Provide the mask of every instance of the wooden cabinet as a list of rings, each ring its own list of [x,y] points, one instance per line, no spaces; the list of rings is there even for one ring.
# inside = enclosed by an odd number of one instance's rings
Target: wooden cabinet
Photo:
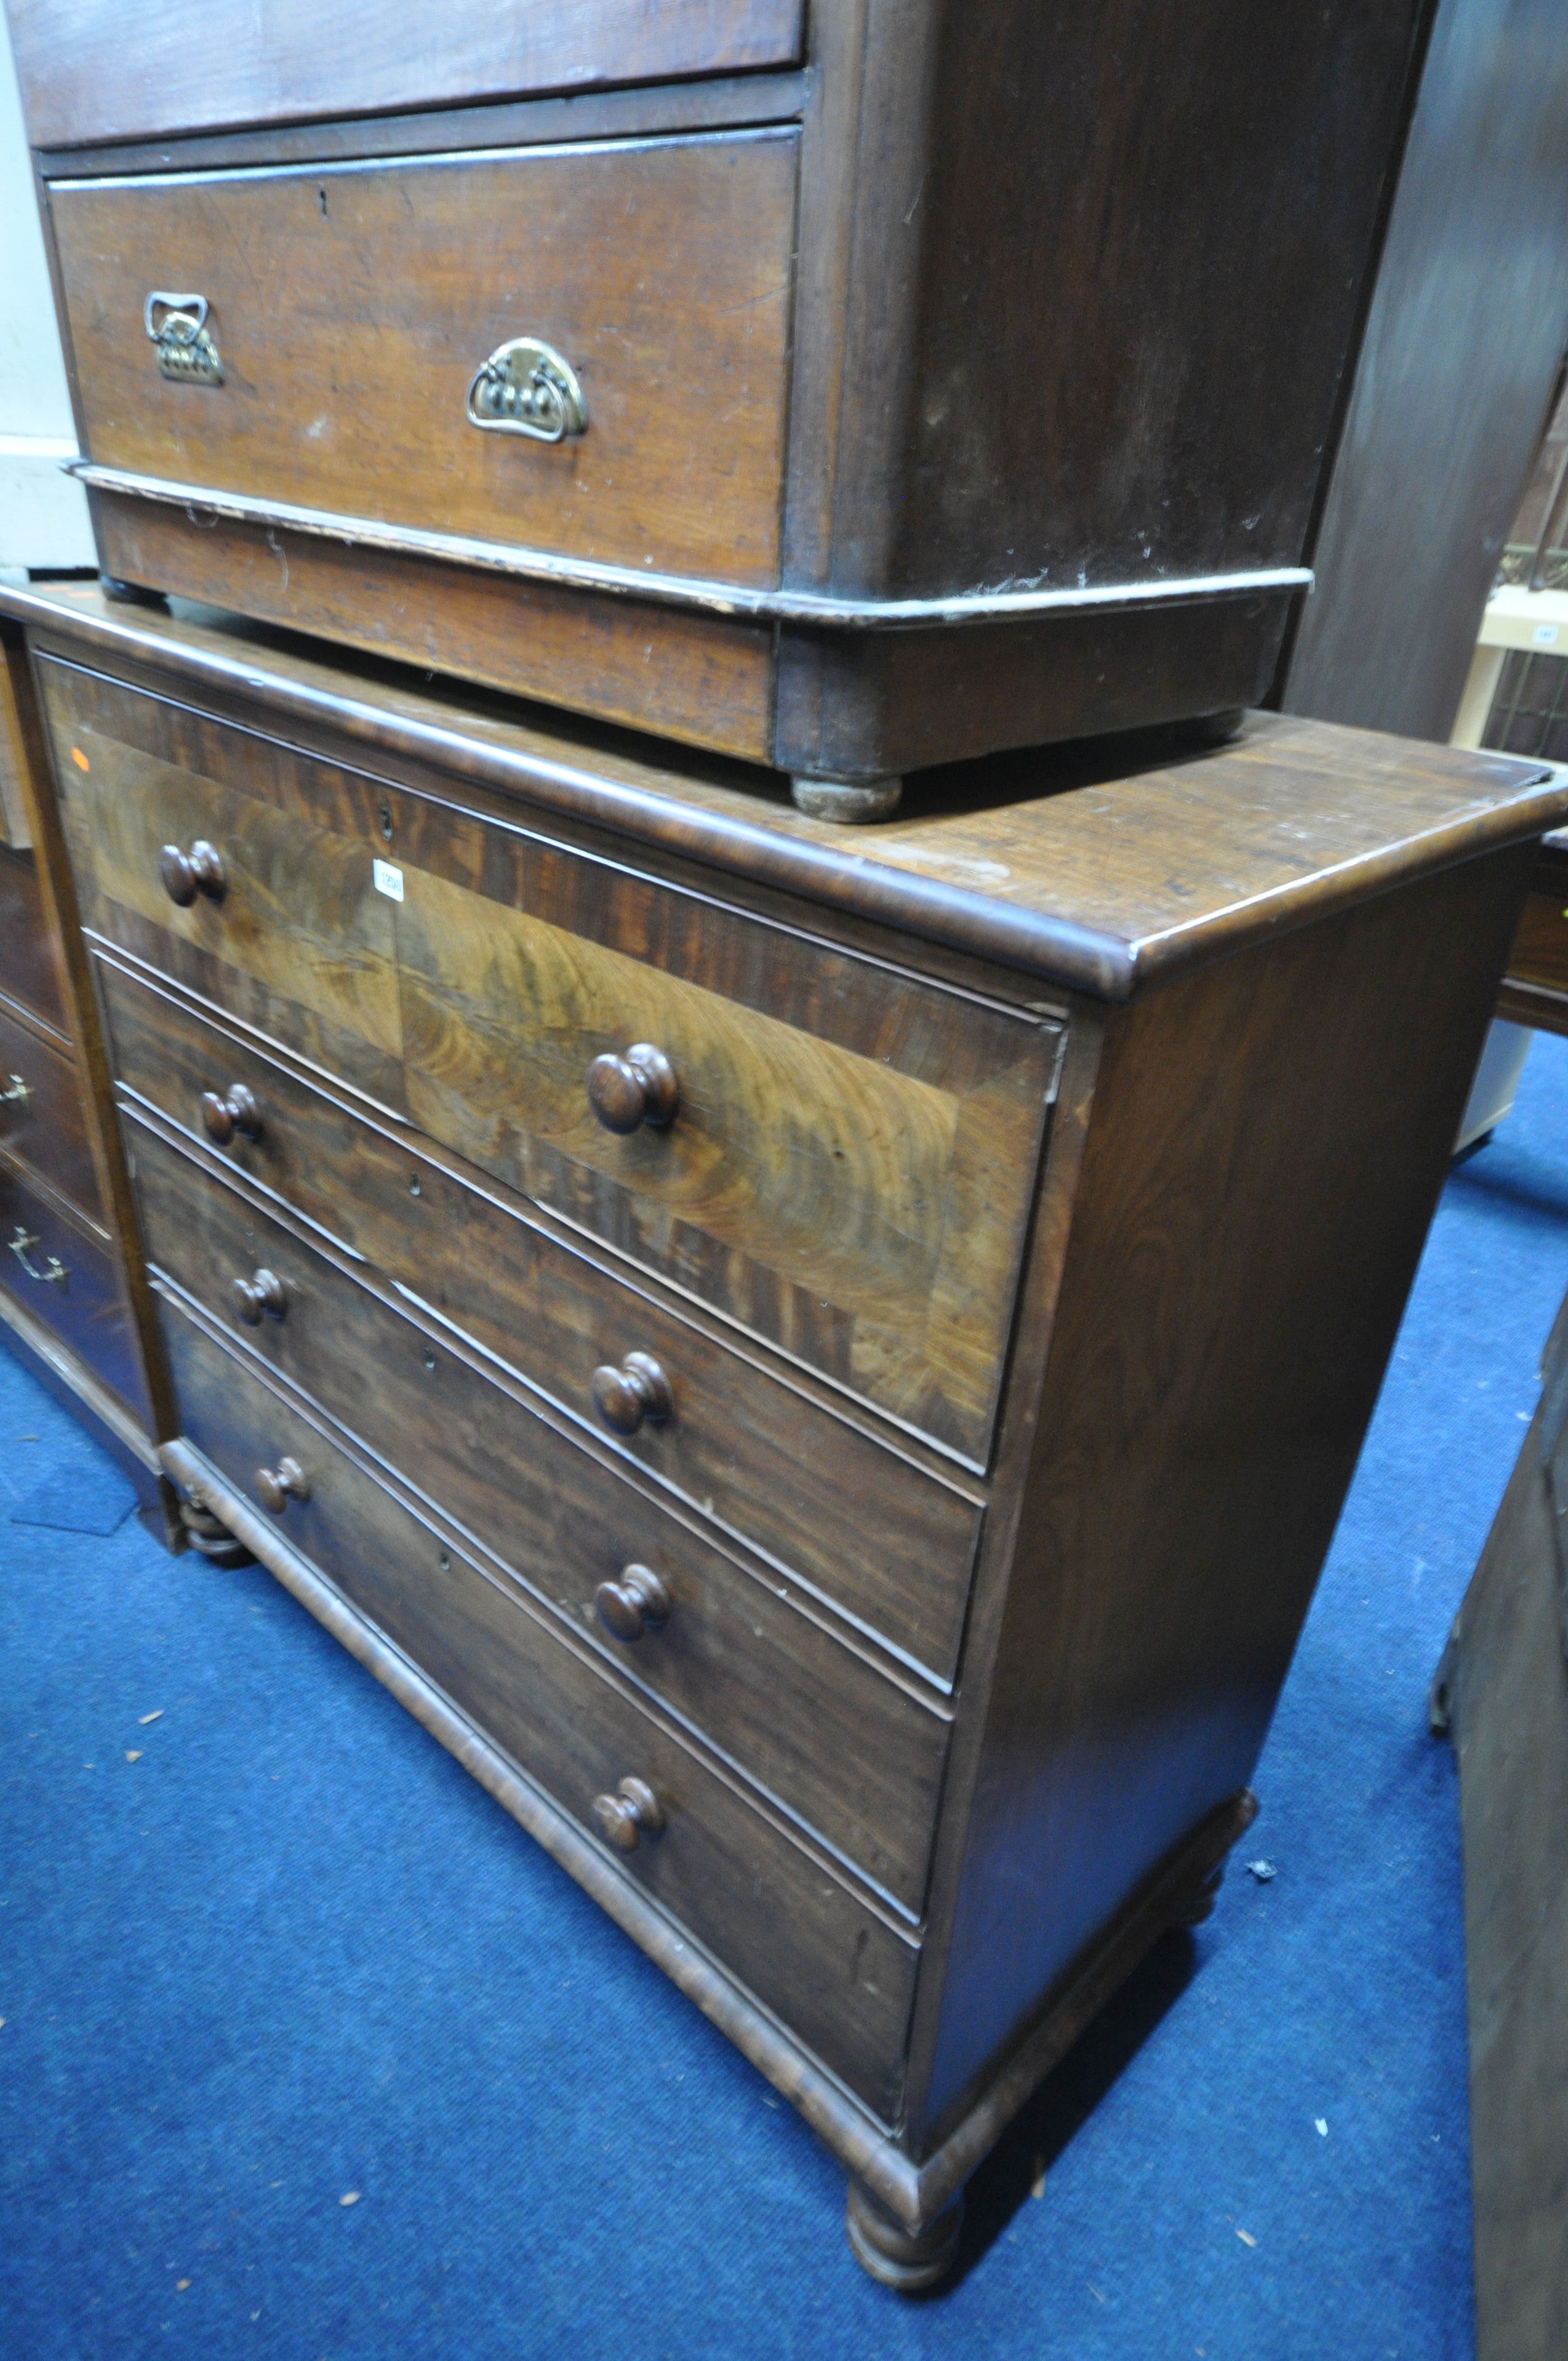
[[[0,625],[0,1320],[8,1339],[47,1381],[68,1396],[132,1475],[146,1503],[160,1514],[170,1495],[159,1477],[156,1441],[170,1431],[170,1405],[112,1105],[102,1040],[33,684],[20,632]]]
[[[791,775],[810,809],[845,819],[885,814],[904,774],[1003,748],[1197,718],[1218,727],[1266,693],[1297,598],[1406,122],[1427,12],[1414,0],[1242,12],[1221,0],[1152,14],[1131,0],[583,0],[534,12],[466,0],[429,26],[362,0],[324,26],[295,5],[8,0],[54,260],[104,571],[646,730]]]
[[[440,1738],[798,2106],[849,2167],[854,2249],[889,2284],[926,2285],[950,2259],[965,2177],[1092,2011],[1163,1929],[1207,1910],[1374,1404],[1542,832],[1568,813],[1568,788],[1530,765],[1262,716],[1223,752],[1034,759],[855,839],[738,781],[201,622],[66,588],[0,591],[27,630],[178,1407],[161,1462],[196,1513],[237,1536]]]

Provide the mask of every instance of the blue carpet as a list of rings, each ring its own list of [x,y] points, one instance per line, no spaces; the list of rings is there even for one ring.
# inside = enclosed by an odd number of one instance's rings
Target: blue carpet
[[[948,2296],[910,2305],[871,2286],[842,2244],[840,2174],[784,2105],[423,1733],[265,1576],[167,1559],[132,1519],[105,1539],[5,1521],[12,1508],[80,1484],[82,1444],[68,1418],[0,1351],[0,1757],[4,1778],[0,1971],[0,2351],[29,2361],[140,2361],[140,2356],[619,2361],[1028,2356],[1028,2361],[1460,2361],[1472,2351],[1463,1961],[1453,1763],[1424,1730],[1424,1690],[1532,1410],[1537,1354],[1568,1280],[1568,1043],[1536,1042],[1513,1119],[1449,1184],[1355,1487],[1257,1779],[1264,1811],[1244,1850],[1277,1867],[1266,1883],[1237,1868],[1197,1939],[1169,1937],[976,2177],[965,2274]]]

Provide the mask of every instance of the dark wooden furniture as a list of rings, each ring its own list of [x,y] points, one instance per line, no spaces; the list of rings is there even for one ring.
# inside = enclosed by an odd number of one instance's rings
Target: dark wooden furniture
[[[1538,2361],[1568,2346],[1568,1556],[1563,1535],[1568,1492],[1568,1306],[1563,1307],[1543,1357],[1541,1400],[1433,1685],[1433,1725],[1451,1733],[1458,1757],[1464,1842],[1479,2361]]]
[[[809,809],[847,819],[885,813],[905,771],[995,749],[1173,719],[1227,717],[1263,694],[1277,658],[1354,353],[1419,60],[1422,0],[1346,0],[1254,11],[1211,0],[1153,13],[1130,0],[576,0],[543,10],[455,0],[439,19],[366,0],[323,17],[294,0],[8,0],[104,569],[126,584],[178,592],[702,745],[794,775]]]
[[[34,694],[19,631],[0,623],[0,1324],[7,1342],[57,1394],[62,1394],[127,1469],[157,1525],[170,1494],[160,1476],[156,1440],[171,1433],[171,1403],[140,1254],[105,1062]]]
[[[796,2104],[850,2167],[855,2251],[893,2285],[926,2284],[951,2254],[963,2181],[1023,2098],[1161,1929],[1207,1908],[1364,1433],[1446,1160],[1539,837],[1568,807],[1532,766],[1258,716],[1231,749],[1173,760],[1143,745],[948,774],[873,838],[850,838],[708,763],[438,697],[389,670],[328,668],[316,650],[64,588],[0,592],[27,630],[180,1405],[163,1465],[406,1703]]]
[[[1554,832],[1541,843],[1498,996],[1497,1016],[1554,1033],[1568,1034],[1568,832]]]

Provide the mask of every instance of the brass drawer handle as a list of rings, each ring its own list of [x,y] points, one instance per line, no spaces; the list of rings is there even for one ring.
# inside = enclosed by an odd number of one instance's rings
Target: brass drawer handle
[[[653,1790],[641,1779],[630,1776],[621,1780],[615,1794],[596,1796],[592,1808],[600,1831],[608,1842],[626,1854],[636,1850],[642,1834],[654,1834],[665,1827],[665,1815]]]
[[[595,1405],[605,1422],[619,1433],[634,1435],[648,1419],[658,1424],[670,1417],[674,1408],[673,1389],[660,1364],[652,1356],[640,1352],[627,1353],[620,1366],[602,1365],[592,1373],[591,1390]]]
[[[289,1455],[280,1459],[276,1470],[264,1467],[257,1472],[256,1488],[264,1507],[273,1515],[282,1515],[291,1497],[305,1503],[313,1497],[311,1480],[297,1460]]]
[[[28,1234],[23,1225],[18,1224],[9,1241],[10,1249],[29,1277],[42,1284],[63,1283],[69,1279],[69,1269],[52,1254],[49,1255],[47,1268],[42,1270],[38,1269],[29,1259],[30,1251],[41,1243],[37,1234]]]
[[[222,901],[226,888],[226,876],[221,856],[210,842],[201,839],[192,843],[189,855],[173,844],[163,847],[159,862],[159,878],[170,899],[181,907],[192,906],[199,894],[215,902]]]
[[[618,1580],[600,1583],[593,1595],[598,1617],[613,1637],[630,1645],[639,1641],[646,1631],[660,1629],[669,1620],[674,1603],[665,1585],[653,1570],[636,1562],[624,1567]]]
[[[25,1108],[30,1097],[30,1091],[24,1079],[14,1071],[10,1076],[8,1086],[0,1092],[0,1104],[14,1104]]]
[[[587,407],[576,375],[562,355],[538,339],[523,336],[500,345],[479,368],[469,384],[466,403],[467,422],[480,430],[520,434],[549,444],[586,433],[588,423]]]
[[[219,1146],[227,1146],[236,1132],[254,1141],[262,1136],[263,1123],[255,1097],[247,1086],[238,1082],[223,1094],[212,1091],[202,1094],[203,1121],[209,1137]]]
[[[258,1268],[251,1279],[236,1279],[232,1290],[236,1316],[244,1324],[260,1326],[265,1314],[280,1322],[285,1317],[288,1307],[287,1292],[282,1281],[269,1269]]]
[[[617,1135],[630,1135],[644,1124],[660,1130],[673,1124],[679,1107],[679,1085],[672,1064],[653,1044],[643,1042],[631,1045],[623,1054],[605,1053],[594,1059],[587,1071],[587,1088],[591,1107],[599,1123]]]
[[[224,383],[224,370],[220,354],[205,324],[210,308],[206,298],[199,293],[175,293],[155,291],[147,295],[144,310],[145,331],[156,348],[160,374],[177,382],[215,386]]]

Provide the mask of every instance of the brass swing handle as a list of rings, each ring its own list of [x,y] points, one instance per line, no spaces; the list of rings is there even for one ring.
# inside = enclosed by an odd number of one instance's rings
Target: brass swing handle
[[[217,385],[224,383],[224,368],[219,352],[206,324],[210,308],[206,298],[198,292],[180,293],[156,290],[148,293],[144,307],[144,324],[147,335],[154,344],[160,373],[176,382]]]
[[[25,1109],[31,1095],[28,1086],[20,1075],[14,1072],[9,1077],[8,1086],[0,1091],[0,1104],[14,1104]]]
[[[49,1255],[47,1268],[42,1270],[38,1269],[29,1259],[30,1251],[41,1243],[37,1234],[29,1234],[19,1224],[9,1241],[10,1249],[29,1277],[41,1284],[62,1283],[68,1280],[69,1269],[52,1254]]]
[[[477,368],[468,387],[466,412],[468,423],[484,431],[513,434],[551,444],[585,434],[589,423],[587,405],[576,373],[561,353],[538,339],[523,336],[500,345]]]

